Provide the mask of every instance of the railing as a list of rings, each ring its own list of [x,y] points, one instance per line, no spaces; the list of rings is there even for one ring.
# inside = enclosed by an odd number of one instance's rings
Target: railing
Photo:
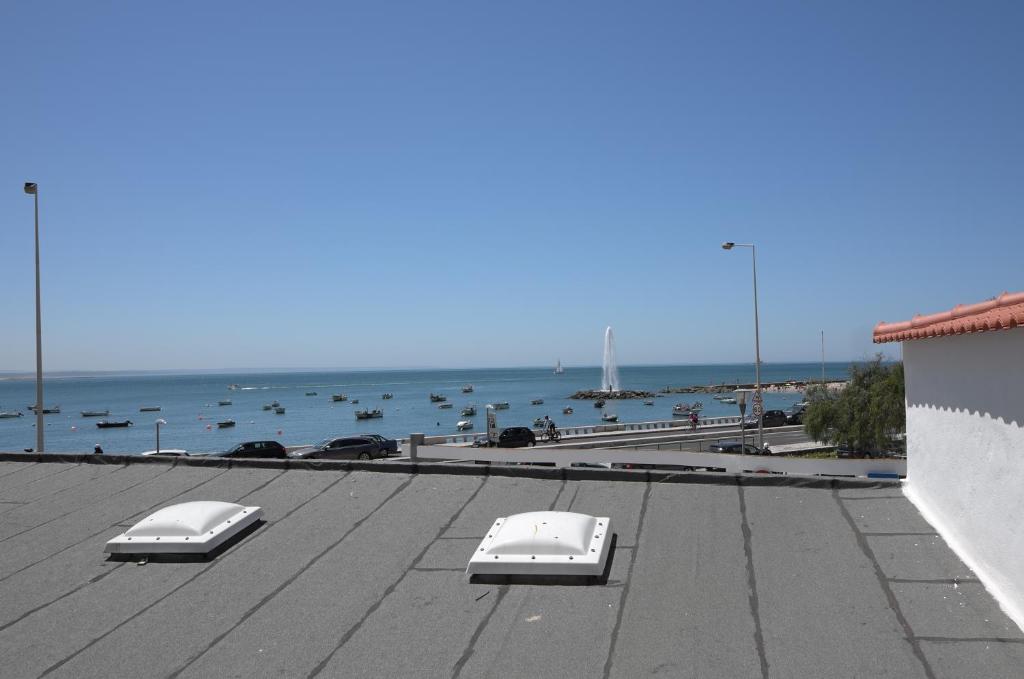
[[[658,468],[684,471],[688,468],[700,470],[723,470],[727,473],[772,473],[817,476],[879,477],[890,478],[904,477],[906,473],[906,459],[814,459],[711,453],[645,450],[571,449],[533,448],[502,449],[492,448],[454,449],[450,447],[434,445],[417,447],[417,461],[427,461],[552,464],[558,468],[582,465],[619,466],[653,465]]]
[[[673,429],[688,430],[692,427],[689,422],[683,419],[653,421],[636,423],[609,423],[563,427],[557,428],[562,436],[584,436],[623,431],[647,431]],[[440,445],[466,443],[471,443],[485,432],[468,432],[448,435],[425,436],[425,445]],[[719,417],[699,418],[698,427],[708,427],[740,424],[741,418],[737,416],[730,417]],[[542,433],[542,429],[533,429],[537,435]],[[402,438],[401,443],[407,443],[408,439]]]

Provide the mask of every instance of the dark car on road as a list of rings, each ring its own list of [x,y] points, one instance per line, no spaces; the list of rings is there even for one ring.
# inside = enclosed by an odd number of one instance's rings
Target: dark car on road
[[[526,427],[511,427],[503,430],[499,435],[497,442],[493,442],[483,438],[474,441],[474,447],[482,447],[493,446],[509,448],[523,447],[537,444],[534,432],[530,429]]]
[[[781,410],[768,410],[762,415],[763,426],[767,428],[770,427],[783,426],[787,424],[787,414]],[[758,423],[757,417],[752,415],[747,417],[744,421],[746,427],[757,427]]]
[[[206,453],[195,453],[191,456],[203,456],[237,458],[275,458],[282,459],[287,457],[287,452],[283,445],[276,441],[252,441],[240,443],[225,451],[217,451]]]
[[[754,445],[750,444],[742,444],[737,440],[721,440],[709,446],[709,452],[718,453],[740,454],[742,450],[745,454],[752,455],[759,454],[758,448]]]
[[[383,449],[386,455],[397,455],[399,452],[398,442],[394,439],[390,439],[378,434],[363,433],[359,436],[375,440]]]
[[[351,436],[326,439],[313,446],[303,447],[289,453],[288,458],[293,459],[332,459],[347,460],[356,459],[367,460],[375,458],[386,457],[387,453],[380,443],[374,439],[366,436]]]
[[[803,419],[806,412],[806,405],[802,406],[795,406],[786,412],[786,423],[792,425],[798,425],[803,423]]]

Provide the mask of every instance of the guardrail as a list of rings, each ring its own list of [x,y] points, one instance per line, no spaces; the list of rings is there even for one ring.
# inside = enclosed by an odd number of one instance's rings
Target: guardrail
[[[623,431],[648,431],[664,429],[690,429],[690,423],[681,417],[677,419],[632,423],[609,423],[563,427],[557,428],[562,436],[582,436]],[[439,445],[465,443],[470,443],[486,432],[468,432],[464,433],[430,436],[424,438],[426,445]],[[740,417],[719,417],[699,418],[698,427],[708,427],[734,424],[738,425],[742,421]],[[534,429],[535,434],[543,433],[541,429]],[[401,443],[408,443],[408,438],[402,438]]]
[[[552,464],[556,467],[587,466],[599,465],[603,466],[650,465],[663,469],[676,469],[723,470],[727,473],[771,473],[817,476],[873,477],[892,478],[906,477],[906,459],[812,459],[730,454],[648,450],[520,448],[512,449],[486,448],[458,449],[436,445],[425,445],[417,448],[417,460],[505,463]]]

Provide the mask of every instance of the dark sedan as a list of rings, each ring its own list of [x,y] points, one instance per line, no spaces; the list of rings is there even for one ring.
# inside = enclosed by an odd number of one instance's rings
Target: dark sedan
[[[485,438],[481,438],[474,441],[474,447],[485,447],[492,446],[510,448],[530,446],[536,444],[536,438],[534,433],[531,429],[524,427],[511,427],[503,430],[499,435],[497,442],[490,441]]]
[[[287,457],[287,452],[283,445],[276,441],[252,441],[239,444],[225,451],[218,451],[206,453],[193,453],[192,456],[203,456],[237,458],[273,458],[282,459]]]
[[[759,454],[758,448],[754,445],[750,444],[741,444],[741,442],[736,440],[721,440],[709,446],[709,452],[717,453],[740,454],[742,452],[749,455],[754,455]]]
[[[378,434],[372,434],[364,433],[359,435],[361,436],[375,440],[382,448],[386,455],[397,455],[399,452],[398,441],[394,439],[389,439]]]
[[[387,453],[381,445],[372,438],[364,436],[351,437],[328,438],[315,445],[300,448],[288,454],[289,459],[354,459],[367,460],[375,458],[386,457]]]

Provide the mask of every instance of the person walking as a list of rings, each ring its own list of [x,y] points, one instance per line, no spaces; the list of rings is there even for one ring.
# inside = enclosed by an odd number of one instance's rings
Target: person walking
[[[699,421],[699,415],[695,412],[690,412],[690,418],[691,430],[696,431]]]

